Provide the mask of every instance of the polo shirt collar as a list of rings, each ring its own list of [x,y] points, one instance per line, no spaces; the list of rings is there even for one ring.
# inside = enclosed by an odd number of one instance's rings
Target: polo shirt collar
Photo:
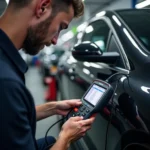
[[[27,65],[21,56],[18,51],[15,47],[14,45],[6,34],[0,29],[0,46],[7,56],[8,58],[9,56],[9,58],[21,72],[22,73],[24,74],[27,70],[28,69]]]

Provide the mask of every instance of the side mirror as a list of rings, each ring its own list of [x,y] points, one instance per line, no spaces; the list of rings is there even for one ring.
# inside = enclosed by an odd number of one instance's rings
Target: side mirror
[[[89,56],[102,55],[103,51],[102,53],[102,49],[101,51],[100,48],[94,43],[87,41],[88,42],[84,42],[80,44],[75,45],[72,50],[72,53],[75,58],[76,56],[78,60],[78,57],[83,56],[84,57]]]
[[[115,52],[105,52],[103,53],[101,49],[94,43],[90,42],[83,42],[83,43],[76,45],[73,47],[72,54],[74,58],[80,61],[97,62],[107,63],[109,64],[113,64],[117,61],[120,56],[119,53]]]

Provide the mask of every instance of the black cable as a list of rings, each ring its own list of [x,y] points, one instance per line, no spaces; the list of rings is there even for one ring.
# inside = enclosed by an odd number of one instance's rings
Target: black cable
[[[120,73],[116,73],[112,75],[105,80],[105,81],[109,83],[110,79],[114,77],[115,76],[122,75],[126,77],[127,77],[128,83],[129,86],[132,92],[133,92],[132,88],[129,81],[129,74]],[[113,81],[113,82],[118,81],[123,77],[120,78]]]
[[[112,118],[113,114],[112,116],[112,112],[111,111],[111,115],[108,122],[106,131],[105,142],[105,150],[107,150],[107,146],[108,136],[108,132],[109,128]]]
[[[47,150],[52,147],[55,143],[54,143],[50,145],[49,145],[45,148],[42,150]]]
[[[114,77],[114,76],[123,75],[127,77],[128,78],[129,77],[128,74],[120,73],[116,73],[112,75],[105,80],[105,81],[109,83],[110,79]],[[118,79],[117,80],[118,82]],[[115,79],[115,81],[116,81],[116,80]]]
[[[47,145],[48,146],[49,146],[47,138],[48,133],[53,126],[54,126],[58,123],[64,120],[66,118],[63,118],[59,120],[52,125],[50,126],[45,135],[45,141]]]
[[[109,120],[107,126],[105,140],[105,150],[107,150],[108,134],[109,127],[113,116],[113,107],[111,110],[111,114],[109,118]],[[119,80],[118,81],[116,84],[116,86],[113,94],[111,98],[112,99],[112,103],[111,101],[112,105],[113,105],[114,96],[118,86]]]
[[[45,142],[47,145],[47,147],[43,149],[46,150],[54,145],[54,143],[50,145],[48,145],[48,142],[47,137],[48,133],[51,129],[51,128],[57,124],[58,123],[62,121],[67,118],[68,120],[69,116],[70,112],[71,114],[72,108],[67,115],[67,116],[59,120],[50,126],[47,131],[45,135]]]

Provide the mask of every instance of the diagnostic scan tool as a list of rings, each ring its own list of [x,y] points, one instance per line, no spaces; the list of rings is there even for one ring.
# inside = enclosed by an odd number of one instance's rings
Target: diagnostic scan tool
[[[77,108],[75,108],[68,114],[68,118],[78,116],[83,116],[85,120],[86,119],[90,118],[93,114],[100,112],[100,110],[104,108],[107,104],[113,95],[113,89],[111,85],[104,81],[99,80],[95,80],[89,88],[81,99],[82,103],[82,105]]]

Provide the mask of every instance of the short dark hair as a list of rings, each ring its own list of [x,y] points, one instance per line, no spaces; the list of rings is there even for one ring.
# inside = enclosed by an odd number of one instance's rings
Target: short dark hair
[[[71,4],[73,6],[74,12],[74,17],[77,18],[83,15],[84,11],[84,5],[82,1],[83,0],[52,0],[52,10],[53,8],[55,12],[56,9],[57,12],[62,11],[68,12],[68,8]]]
[[[26,6],[32,2],[32,0],[10,0],[9,2],[10,6],[12,4],[17,8],[22,8]]]
[[[83,15],[84,11],[84,5],[82,1],[83,0],[52,0],[52,9],[56,12],[58,12],[63,11],[68,12],[68,8],[71,4],[73,6],[74,10],[74,17],[77,18]],[[29,5],[32,1],[33,0],[10,0],[9,5],[13,4],[16,8],[22,8]]]

